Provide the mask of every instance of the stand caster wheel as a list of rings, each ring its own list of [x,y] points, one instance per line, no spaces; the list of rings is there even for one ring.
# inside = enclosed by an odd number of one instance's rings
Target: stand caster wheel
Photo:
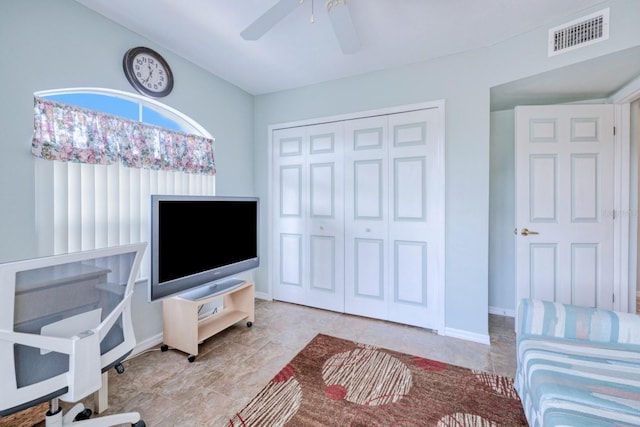
[[[190,354],[187,358],[187,360],[191,363],[193,363],[195,361],[196,357],[197,356],[191,355]]]
[[[119,363],[115,365],[116,372],[119,374],[122,374],[125,370],[124,366],[120,363]]]
[[[161,351],[164,352],[168,351],[168,347],[169,349],[168,345],[162,345],[160,348]]]
[[[75,416],[74,420],[75,422],[85,420],[91,419],[90,418],[92,414],[92,410],[87,408],[86,408]]]
[[[141,420],[135,423],[131,424],[132,427],[146,427],[145,421]]]
[[[253,326],[253,322],[249,321],[247,323],[247,327],[249,327],[249,328]]]

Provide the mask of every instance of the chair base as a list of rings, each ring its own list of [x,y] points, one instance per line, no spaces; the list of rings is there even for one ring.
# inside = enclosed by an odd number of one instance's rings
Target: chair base
[[[65,413],[59,408],[57,399],[53,399],[50,405],[51,409],[46,413],[46,427],[106,427],[117,426],[123,424],[130,424],[134,427],[146,427],[144,421],[140,419],[140,414],[136,412],[123,413],[104,416],[88,419],[76,420],[76,417],[86,409],[82,403],[78,403],[71,408]]]

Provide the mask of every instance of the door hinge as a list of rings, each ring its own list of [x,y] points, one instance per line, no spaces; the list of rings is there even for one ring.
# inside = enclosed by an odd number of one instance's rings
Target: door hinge
[[[614,125],[613,130],[613,134],[615,137],[616,133],[616,128]]]
[[[612,303],[615,303],[615,294],[612,294]]]

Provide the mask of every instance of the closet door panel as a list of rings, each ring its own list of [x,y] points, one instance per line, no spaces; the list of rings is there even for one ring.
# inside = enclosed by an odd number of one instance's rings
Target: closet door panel
[[[426,306],[426,290],[427,246],[425,242],[407,241],[396,241],[394,243],[394,257],[395,273],[393,279],[393,300],[395,304],[404,304]]]
[[[308,305],[340,312],[344,312],[344,193],[342,184],[344,179],[343,164],[343,123],[331,123],[310,126],[306,127],[308,147],[307,157],[308,185],[308,204],[307,227],[309,235],[309,254],[307,268],[309,282]]]
[[[385,297],[384,262],[384,240],[376,239],[369,239],[357,238],[354,242],[354,261],[355,266],[354,273],[354,292],[357,297],[364,298],[369,298],[383,302]]]
[[[353,196],[354,220],[367,221],[375,220],[382,221],[383,217],[383,178],[385,169],[383,159],[367,159],[363,160],[356,160],[353,164]]]
[[[305,182],[306,158],[304,150],[305,144],[305,133],[299,129],[285,129],[274,132],[273,139],[274,171],[273,236],[274,251],[270,254],[274,259],[271,264],[274,268],[274,298],[284,301],[302,304],[306,303],[305,265],[307,241],[304,210],[305,200]]]
[[[329,292],[335,294],[336,286],[336,251],[335,238],[331,236],[322,236],[312,235],[310,238],[310,289],[316,291]]]
[[[275,275],[274,299],[339,311],[344,311],[344,223],[342,137],[342,123],[289,128],[274,131],[273,138],[275,200],[274,229],[275,254],[277,270]]]
[[[281,283],[302,289],[302,246],[302,235],[298,234],[282,233],[280,235],[280,249],[279,256],[281,260],[287,260],[287,262],[280,262],[280,271]]]
[[[438,109],[417,111],[389,116],[389,127],[392,140],[389,146],[390,180],[390,203],[389,238],[393,246],[393,261],[390,265],[393,295],[390,300],[389,320],[436,329],[441,327],[441,311],[440,288],[443,284],[441,273],[445,265],[440,265],[444,247],[444,217],[442,213],[444,204],[444,181],[443,168],[440,164],[440,119]]]
[[[384,319],[388,318],[388,304],[389,292],[388,285],[389,263],[388,232],[386,223],[388,216],[388,184],[387,145],[388,137],[386,116],[345,121],[345,251],[346,255],[345,276],[345,311],[348,313]]]
[[[322,218],[335,219],[335,207],[336,203],[335,196],[336,189],[335,176],[335,162],[329,162],[327,163],[315,163],[310,166],[310,212],[311,218],[316,219]]]
[[[302,166],[299,164],[285,165],[280,166],[279,175],[280,180],[279,191],[280,198],[279,209],[279,214],[280,218],[297,219],[302,219]]]
[[[426,185],[426,159],[423,155],[414,157],[402,157],[394,159],[393,169],[394,173],[393,180],[394,187],[393,192],[395,196],[393,202],[394,221],[399,221],[420,222],[426,220],[426,200],[427,196]]]

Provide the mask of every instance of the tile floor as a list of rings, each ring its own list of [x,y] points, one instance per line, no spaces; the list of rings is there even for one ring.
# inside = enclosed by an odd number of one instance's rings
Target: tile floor
[[[125,372],[119,376],[113,369],[109,374],[109,408],[104,414],[138,410],[148,426],[223,426],[231,416],[244,407],[261,388],[318,333],[322,333],[467,367],[513,377],[515,370],[515,338],[513,318],[490,315],[491,346],[441,336],[424,329],[326,311],[287,303],[256,300],[256,318],[253,327],[249,328],[242,322],[205,341],[199,348],[199,354],[193,363],[188,362],[185,354],[175,350],[164,352],[153,349],[124,362]],[[86,405],[92,407],[92,401],[88,401]]]

